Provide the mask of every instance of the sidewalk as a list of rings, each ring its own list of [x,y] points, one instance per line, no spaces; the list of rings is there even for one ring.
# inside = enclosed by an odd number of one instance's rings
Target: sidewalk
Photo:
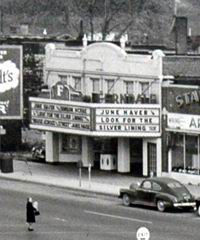
[[[135,177],[130,175],[122,174],[114,172],[106,171],[101,171],[93,169],[91,171],[91,180],[89,181],[88,168],[82,168],[81,181],[80,183],[79,171],[76,164],[65,163],[61,163],[58,165],[54,165],[46,163],[41,163],[29,161],[13,160],[14,172],[10,173],[4,173],[0,172],[0,178],[10,179],[15,180],[24,181],[43,184],[71,189],[78,191],[86,191],[91,193],[107,195],[114,196],[118,196],[120,188],[125,187],[129,187],[130,184],[134,182],[136,183],[141,181],[144,179]],[[200,197],[200,186],[194,185],[186,185],[193,195]]]
[[[4,173],[0,172],[0,178],[3,178],[15,180],[26,181],[36,183],[44,184],[82,191],[86,191],[101,194],[111,195],[114,196],[118,196],[120,187],[127,187],[134,181],[141,181],[143,178],[134,178],[130,176],[125,176],[118,173],[108,172],[107,171],[91,170],[91,180],[89,181],[88,168],[82,168],[81,179],[81,183],[79,176],[79,170],[75,164],[65,163],[59,163],[58,165],[54,165],[47,163],[41,163],[29,161],[13,160],[14,173]]]

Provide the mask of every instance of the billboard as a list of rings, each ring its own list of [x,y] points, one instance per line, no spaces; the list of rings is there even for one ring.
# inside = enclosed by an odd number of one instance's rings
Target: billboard
[[[3,45],[1,46],[0,47],[0,119],[22,119],[23,115],[23,96],[22,75],[22,46],[16,46],[12,45],[12,46]]]

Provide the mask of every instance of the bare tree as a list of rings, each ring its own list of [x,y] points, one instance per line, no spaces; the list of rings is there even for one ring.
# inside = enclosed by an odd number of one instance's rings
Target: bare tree
[[[132,21],[131,16],[129,9],[127,0],[102,0],[104,1],[92,0],[87,1],[85,0],[74,0],[74,10],[80,17],[84,23],[85,31],[91,34],[91,38],[93,41],[94,32],[101,32],[104,41],[106,37],[110,32],[114,31],[118,32],[119,35],[126,31],[130,25]]]

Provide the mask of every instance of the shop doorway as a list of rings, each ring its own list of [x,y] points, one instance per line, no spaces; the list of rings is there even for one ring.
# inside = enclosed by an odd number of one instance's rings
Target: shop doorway
[[[137,138],[133,139],[130,139],[130,166],[131,174],[133,174],[135,176],[142,176],[143,162],[143,139]]]
[[[158,146],[154,143],[148,143],[148,175],[151,176],[153,175],[156,176],[157,169],[156,165],[157,161],[157,151],[156,146]]]

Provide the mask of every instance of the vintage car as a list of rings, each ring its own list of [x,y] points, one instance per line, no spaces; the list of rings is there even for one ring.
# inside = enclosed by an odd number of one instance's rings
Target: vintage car
[[[31,150],[32,156],[33,159],[42,160],[40,161],[45,161],[45,146],[41,144],[40,144],[33,146]]]
[[[139,184],[134,184],[134,183],[130,185],[129,189],[120,189],[120,193],[119,198],[121,198],[125,206],[129,206],[131,204],[137,204],[150,206],[157,207],[158,211],[162,212],[171,207],[174,208],[192,208],[196,211],[196,202],[194,198],[186,187],[178,181],[172,178],[162,177],[151,177],[153,178],[148,178],[144,180]]]

